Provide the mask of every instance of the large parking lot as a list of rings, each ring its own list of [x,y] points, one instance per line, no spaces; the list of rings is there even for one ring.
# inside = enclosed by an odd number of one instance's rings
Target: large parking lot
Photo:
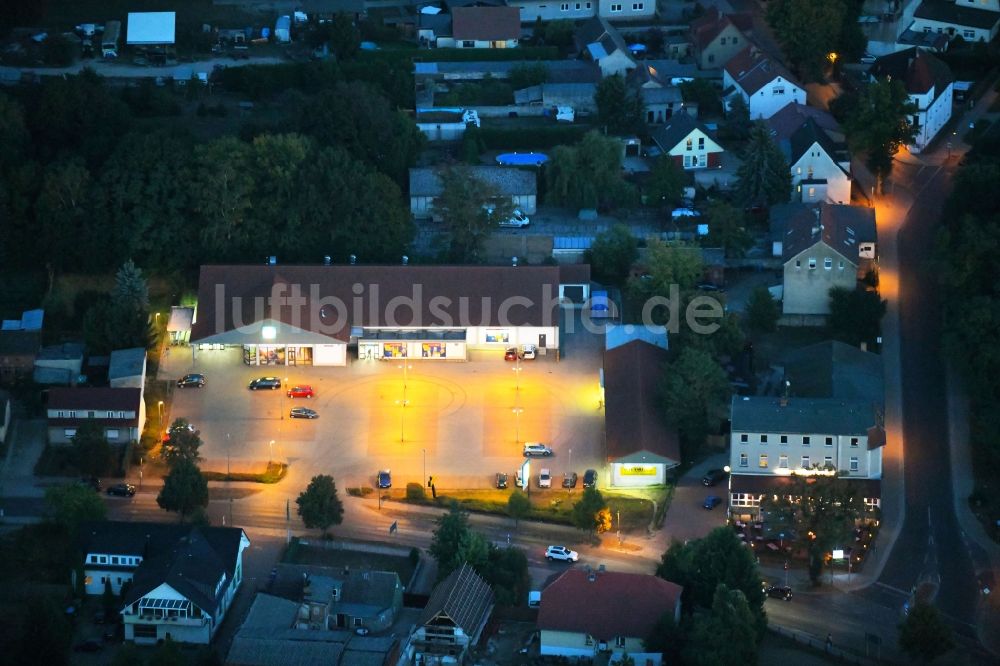
[[[303,486],[313,474],[332,473],[342,487],[373,484],[378,469],[391,469],[394,488],[433,474],[437,488],[472,488],[489,486],[496,471],[515,472],[525,440],[548,443],[556,453],[546,464],[558,478],[564,471],[603,467],[603,412],[598,378],[604,337],[581,331],[563,338],[564,359],[557,361],[554,354],[518,364],[503,361],[502,352],[473,352],[469,362],[410,360],[404,372],[403,361],[350,360],[347,367],[245,366],[239,349],[197,352],[193,359],[190,348],[173,347],[161,363],[160,379],[174,379],[189,371],[206,374],[205,388],[175,389],[169,419],[185,417],[201,430],[203,468],[225,471],[228,457],[234,470],[272,459],[289,461],[289,482]],[[310,384],[317,394],[312,399],[288,398],[284,391],[247,390],[251,378],[277,375],[289,385]],[[306,406],[319,412],[318,420],[290,419],[288,413],[292,406]],[[542,464],[532,465],[535,475]]]

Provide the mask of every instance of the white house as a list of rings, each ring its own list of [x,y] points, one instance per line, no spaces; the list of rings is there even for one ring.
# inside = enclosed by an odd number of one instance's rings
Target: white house
[[[454,7],[451,12],[452,18],[452,34],[451,38],[437,37],[437,47],[474,48],[513,48],[518,45],[521,33],[520,20],[520,11],[517,7],[479,6],[467,6],[465,7]]]
[[[925,149],[951,117],[954,84],[950,68],[942,61],[927,51],[914,47],[878,58],[869,71],[872,80],[889,77],[904,82],[909,98],[917,107],[917,112],[909,119],[918,129],[914,143],[907,148],[912,152],[918,153]]]
[[[616,21],[630,21],[650,19],[655,16],[656,4],[654,0],[637,0],[633,1],[617,0],[572,0],[568,2],[549,2],[545,0],[513,0],[509,6],[520,8],[522,23],[534,23],[539,17],[543,21],[562,19],[579,20],[597,16]]]
[[[913,20],[908,29],[916,33],[933,33],[946,35],[948,38],[959,37],[968,42],[990,42],[995,38],[1000,30],[1000,8],[998,0],[923,0],[913,13]]]
[[[630,69],[634,69],[638,65],[630,53],[623,37],[605,18],[597,16],[582,24],[577,30],[574,36],[574,41],[577,49],[581,54],[595,63],[600,68],[602,77],[618,74],[625,75]]]
[[[664,125],[653,130],[652,139],[665,155],[669,155],[674,163],[685,170],[716,168],[721,167],[721,159],[724,149],[713,138],[706,127],[686,113],[679,113],[671,117]]]
[[[805,91],[782,65],[771,59],[755,46],[749,46],[726,62],[723,72],[723,84],[724,94],[729,101],[735,95],[741,96],[749,111],[750,119],[767,119],[790,103],[805,104]]]
[[[885,443],[884,431],[881,426],[881,405],[868,400],[763,396],[756,397],[734,396],[732,406],[730,445],[730,510],[733,515],[758,518],[761,498],[766,494],[786,494],[794,476],[834,475],[857,483],[867,508],[877,508],[880,503],[880,480],[882,473],[882,447]]]
[[[618,659],[626,652],[639,664],[658,666],[662,663],[662,654],[646,652],[644,643],[663,616],[672,615],[677,622],[680,618],[682,587],[653,575],[605,571],[603,565],[596,571],[577,568],[567,570],[542,591],[537,623],[540,633],[540,654],[590,660],[603,653],[609,653],[612,660]]]
[[[88,422],[96,423],[102,427],[106,439],[113,444],[124,444],[130,441],[138,441],[145,423],[146,411],[141,388],[79,387],[75,388],[55,387],[50,389],[46,409],[49,442],[53,444],[69,444],[81,425]]]
[[[776,143],[783,153],[790,168],[794,190],[793,200],[809,203],[849,203],[851,194],[851,165],[844,135],[836,121],[828,112],[792,102],[765,121]]]
[[[198,527],[180,524],[120,522],[106,521],[81,525],[80,537],[83,556],[83,585],[88,595],[101,595],[109,585],[113,594],[121,594],[124,585],[126,595],[121,611],[126,640],[142,644],[153,644],[168,639],[187,643],[208,644],[221,623],[243,578],[242,554],[251,543],[242,529],[222,527]]]

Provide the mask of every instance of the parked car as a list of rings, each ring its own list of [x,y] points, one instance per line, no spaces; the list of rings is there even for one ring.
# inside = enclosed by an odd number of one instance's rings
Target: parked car
[[[777,586],[771,585],[766,588],[765,592],[768,597],[780,599],[786,601],[791,601],[793,595],[790,587],[784,586]]]
[[[549,468],[541,468],[539,475],[539,488],[551,488],[551,474]]]
[[[573,472],[564,474],[564,478],[562,484],[562,488],[575,488],[578,481],[578,477],[577,473]]]
[[[131,497],[135,495],[136,491],[135,486],[127,483],[118,483],[107,488],[106,494],[110,496]]]
[[[713,283],[707,282],[701,282],[696,285],[696,288],[702,291],[711,292],[721,292],[725,290]]]
[[[518,352],[516,347],[510,347],[505,350],[504,357],[504,361],[516,361],[518,358]]]
[[[711,469],[702,477],[702,484],[707,487],[715,486],[717,483],[726,479],[728,475],[724,470],[718,469]]]
[[[287,396],[293,398],[304,398],[311,399],[314,395],[313,389],[308,385],[302,385],[298,386],[294,386],[287,391]]]
[[[290,410],[290,418],[296,418],[315,419],[319,416],[317,412],[311,409],[302,407],[295,407]]]
[[[524,228],[530,226],[530,221],[529,217],[525,215],[518,209],[514,209],[508,219],[499,221],[498,226],[505,227]]]
[[[518,468],[515,473],[515,483],[517,488],[523,488],[523,479],[522,474],[520,468]]]
[[[522,346],[520,354],[520,358],[524,360],[534,360],[537,356],[537,346],[533,344],[526,344]]]
[[[721,504],[721,498],[715,495],[711,495],[706,497],[703,504],[703,508],[710,510]]]
[[[506,489],[508,486],[508,473],[498,472],[496,475],[496,479],[495,483],[497,489]]]
[[[554,454],[551,448],[539,442],[526,442],[523,447],[523,455],[527,457],[537,456],[548,457]]]
[[[392,484],[391,477],[391,471],[387,469],[385,470],[381,470],[378,472],[377,483],[379,489],[386,489],[391,488]]]
[[[354,628],[354,633],[359,636],[365,636],[369,635],[370,631],[368,627],[359,626]]]
[[[186,374],[177,381],[177,386],[181,388],[195,387],[199,388],[205,386],[205,376],[202,374],[193,373],[189,374]]]
[[[261,377],[251,381],[248,386],[249,390],[256,390],[265,389],[276,390],[281,387],[281,379],[277,377]]]
[[[595,488],[597,481],[597,473],[595,469],[589,469],[585,471],[583,479],[583,488]]]
[[[578,561],[578,553],[563,546],[553,545],[546,548],[545,558],[550,561],[556,561],[554,560],[573,562]]]

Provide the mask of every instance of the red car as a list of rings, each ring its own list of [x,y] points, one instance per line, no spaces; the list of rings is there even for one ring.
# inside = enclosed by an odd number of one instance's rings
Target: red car
[[[505,349],[504,361],[517,361],[518,355],[517,348],[513,347]]]
[[[295,398],[311,398],[314,396],[314,392],[311,386],[305,385],[294,386],[287,391],[287,396]]]

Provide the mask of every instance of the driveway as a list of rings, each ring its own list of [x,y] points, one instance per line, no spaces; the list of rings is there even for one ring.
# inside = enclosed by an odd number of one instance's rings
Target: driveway
[[[208,381],[203,389],[175,389],[169,420],[184,416],[201,431],[204,468],[222,471],[260,465],[270,459],[290,462],[288,485],[300,488],[315,474],[333,473],[341,486],[373,485],[378,469],[392,469],[392,482],[396,488],[434,476],[437,488],[488,488],[497,470],[512,473],[522,460],[522,443],[537,440],[553,446],[556,455],[545,463],[557,477],[567,471],[603,466],[603,422],[598,385],[602,336],[578,328],[564,337],[567,360],[557,361],[554,353],[519,365],[503,361],[502,352],[474,352],[469,362],[431,362],[411,359],[405,370],[401,362],[354,360],[345,367],[244,366],[239,349],[199,352],[193,360],[189,350],[175,347],[161,369],[161,379],[172,379],[186,372],[204,372]],[[310,384],[316,392],[314,399],[291,399],[281,390],[248,391],[247,384],[254,377],[277,375],[289,385]],[[291,406],[306,406],[320,412],[317,420],[287,418]]]
[[[712,529],[725,525],[726,521],[727,489],[725,482],[720,482],[717,486],[710,488],[704,486],[700,480],[709,469],[721,468],[729,462],[726,454],[720,453],[711,456],[689,470],[678,480],[672,500],[659,535],[664,540],[663,551],[673,541],[684,542],[707,535]],[[722,503],[714,509],[710,511],[703,508],[703,503],[710,494],[722,498]]]

